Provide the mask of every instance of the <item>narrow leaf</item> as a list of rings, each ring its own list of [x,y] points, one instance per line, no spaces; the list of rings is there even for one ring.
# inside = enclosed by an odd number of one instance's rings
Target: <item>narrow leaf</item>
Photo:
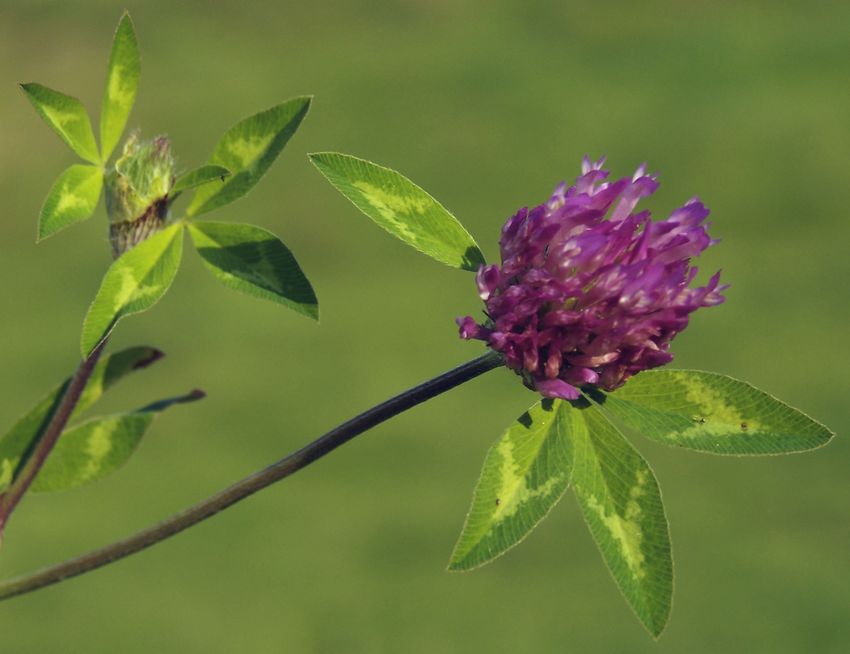
[[[167,291],[176,275],[182,255],[183,224],[177,223],[162,230],[120,256],[108,269],[84,322],[81,340],[81,350],[85,358],[110,333],[118,321],[128,315],[145,311],[154,305]]]
[[[40,212],[38,232],[38,241],[42,240],[69,226],[87,219],[94,213],[103,185],[103,171],[98,167],[89,165],[75,164],[64,171],[51,188]]]
[[[318,319],[318,303],[312,287],[288,248],[272,233],[254,225],[216,222],[196,221],[189,224],[189,230],[193,241],[207,269],[227,287],[257,297],[277,302],[309,317]]]
[[[605,411],[631,429],[647,437],[670,445],[718,454],[739,455],[781,454],[817,448],[827,443],[834,436],[828,429],[801,412],[745,382],[715,373],[681,370],[646,371],[628,381],[625,386],[612,393],[598,396]]]
[[[467,519],[449,565],[449,570],[466,570],[482,565],[499,556],[525,538],[557,502],[566,490],[570,474],[571,459],[569,438],[575,419],[582,419],[564,403],[544,400],[534,405],[514,423],[488,452]]]
[[[84,107],[77,99],[58,92],[36,83],[21,84],[22,89],[39,114],[70,147],[76,153],[84,159],[99,166],[101,161],[89,118]]]
[[[19,419],[0,439],[0,493],[6,490],[11,483],[24,457],[41,435],[70,379],[66,380],[53,390],[26,414]],[[146,367],[163,356],[160,351],[149,347],[133,347],[114,354],[104,356],[95,367],[89,380],[71,417],[72,420],[94,404],[108,389],[129,373]]]
[[[187,395],[161,401],[142,410],[118,415],[94,418],[64,432],[33,484],[32,491],[40,492],[68,490],[102,478],[127,462],[137,448],[142,438],[158,413],[175,404],[197,400],[204,396],[196,391]]]
[[[610,571],[622,593],[643,624],[656,638],[663,630],[671,610],[673,581],[672,557],[667,523],[657,482],[648,464],[593,404],[583,409],[573,409],[583,417],[584,427],[573,430],[573,464],[572,487],[589,528]]]
[[[170,192],[172,196],[183,191],[214,181],[224,182],[226,177],[232,173],[229,170],[221,166],[215,165],[204,165],[187,172],[177,178]]]
[[[298,97],[242,120],[227,131],[218,143],[208,163],[227,168],[233,174],[222,183],[215,181],[199,187],[196,191],[187,209],[187,216],[198,215],[234,201],[247,193],[263,176],[295,132],[308,111],[311,101],[310,97]]]
[[[123,132],[135,101],[141,69],[138,45],[130,15],[125,12],[120,20],[114,38],[108,65],[106,86],[102,106],[100,122],[100,135],[103,161],[107,161],[118,143]]]
[[[473,238],[453,215],[429,194],[398,172],[355,157],[338,153],[325,152],[309,155],[312,162],[334,187],[377,224],[412,247],[445,264],[470,271],[477,271],[485,259]]]

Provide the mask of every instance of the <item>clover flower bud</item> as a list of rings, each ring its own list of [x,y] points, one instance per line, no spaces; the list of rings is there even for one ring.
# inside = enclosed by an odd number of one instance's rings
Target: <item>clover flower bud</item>
[[[170,143],[167,137],[161,135],[150,141],[140,141],[138,132],[133,132],[125,144],[122,154],[105,178],[106,191],[105,195],[107,212],[110,222],[110,238],[113,254],[116,258],[160,229],[165,223],[168,212],[168,195],[174,183],[174,160],[170,151]]]

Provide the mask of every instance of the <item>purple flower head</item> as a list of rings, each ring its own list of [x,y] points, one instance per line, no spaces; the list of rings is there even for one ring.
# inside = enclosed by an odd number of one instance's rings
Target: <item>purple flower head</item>
[[[649,211],[634,212],[640,199],[655,192],[659,182],[641,166],[632,177],[606,182],[609,173],[602,169],[604,158],[593,164],[586,156],[582,163],[582,174],[570,188],[561,183],[547,203],[531,209],[523,208],[505,223],[500,237],[501,265],[482,266],[475,278],[489,318],[481,325],[469,316],[457,320],[463,339],[481,339],[505,357],[506,365],[522,376],[527,386],[547,397],[578,399],[578,386],[589,384],[611,391],[619,387],[633,374],[671,362],[670,342],[688,323],[691,311],[724,302],[717,272],[704,287],[689,287],[698,272],[689,261],[715,242],[708,235],[704,221],[710,211],[695,197],[664,220],[652,222]]]

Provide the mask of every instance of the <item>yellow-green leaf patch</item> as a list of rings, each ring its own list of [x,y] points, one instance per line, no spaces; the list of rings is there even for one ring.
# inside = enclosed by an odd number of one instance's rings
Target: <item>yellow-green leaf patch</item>
[[[38,240],[42,240],[65,228],[89,218],[95,211],[103,185],[103,173],[100,167],[75,163],[63,172],[51,188],[43,205],[39,217]]]
[[[36,110],[54,131],[82,158],[98,166],[101,162],[88,114],[79,100],[36,83],[21,84],[22,89]]]
[[[100,121],[100,131],[102,155],[103,161],[107,161],[120,139],[135,101],[141,69],[138,45],[130,15],[125,12],[120,21],[115,34],[107,71],[107,77],[102,106]]]
[[[756,455],[790,453],[819,447],[827,443],[833,435],[828,429],[801,412],[745,382],[715,373],[683,370],[660,370],[644,372],[632,378],[621,388],[611,393],[595,395],[604,411],[637,433],[669,445],[718,454],[737,455]]]
[[[572,430],[573,462],[571,484],[591,533],[617,585],[641,621],[654,636],[660,635],[668,619],[672,601],[673,577],[671,548],[667,523],[657,482],[648,464],[607,419],[597,406],[591,404],[580,410],[583,421]]]
[[[421,188],[397,172],[362,159],[338,153],[327,152],[310,154],[311,161],[330,183],[359,209],[381,227],[417,250],[445,264],[474,272],[484,263],[484,257],[473,238],[453,215],[435,199]]]
[[[449,565],[450,570],[467,570],[487,563],[520,542],[546,515],[561,497],[566,489],[570,475],[570,434],[575,420],[581,420],[581,416],[569,404],[550,400],[544,400],[534,405],[511,426],[488,452],[467,519]]]
[[[183,224],[176,223],[151,236],[146,240],[123,254],[108,269],[84,322],[81,340],[81,350],[85,358],[111,331],[119,320],[128,315],[144,311],[153,306],[167,291],[176,275],[182,255]]]
[[[187,209],[187,216],[199,215],[231,202],[246,194],[263,176],[295,132],[308,111],[311,101],[310,97],[298,97],[242,120],[227,131],[218,143],[208,163],[223,167],[232,173],[223,183],[216,181],[198,187]]]
[[[25,455],[40,437],[70,379],[66,380],[54,389],[23,416],[0,439],[0,494],[8,488],[21,464]],[[146,347],[133,347],[122,351],[102,357],[95,367],[71,417],[72,420],[94,404],[109,388],[131,372],[144,368],[162,357],[162,353],[154,348]]]
[[[186,395],[167,399],[140,410],[122,414],[93,418],[64,432],[32,485],[33,492],[60,491],[78,487],[102,478],[127,462],[135,451],[148,428],[159,413],[174,404],[194,401],[203,397],[203,393],[193,392]]]

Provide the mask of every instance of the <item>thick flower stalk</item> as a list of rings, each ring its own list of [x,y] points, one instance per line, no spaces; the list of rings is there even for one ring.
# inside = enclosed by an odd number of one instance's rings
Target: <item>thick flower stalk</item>
[[[581,175],[569,189],[562,182],[548,202],[532,209],[523,208],[504,225],[500,239],[501,265],[481,266],[476,281],[486,308],[487,321],[480,325],[471,317],[458,318],[461,338],[482,340],[505,357],[506,365],[521,375],[526,385],[547,397],[578,399],[580,385],[591,384],[608,391],[618,388],[633,374],[671,362],[673,356],[669,351],[670,341],[687,326],[690,314],[698,308],[723,303],[718,271],[704,287],[689,287],[698,271],[689,261],[715,242],[709,236],[704,221],[710,211],[695,197],[662,221],[652,221],[649,211],[634,212],[640,199],[655,192],[659,182],[641,166],[632,177],[606,183],[608,172],[602,169],[604,158],[595,163],[584,157]]]

